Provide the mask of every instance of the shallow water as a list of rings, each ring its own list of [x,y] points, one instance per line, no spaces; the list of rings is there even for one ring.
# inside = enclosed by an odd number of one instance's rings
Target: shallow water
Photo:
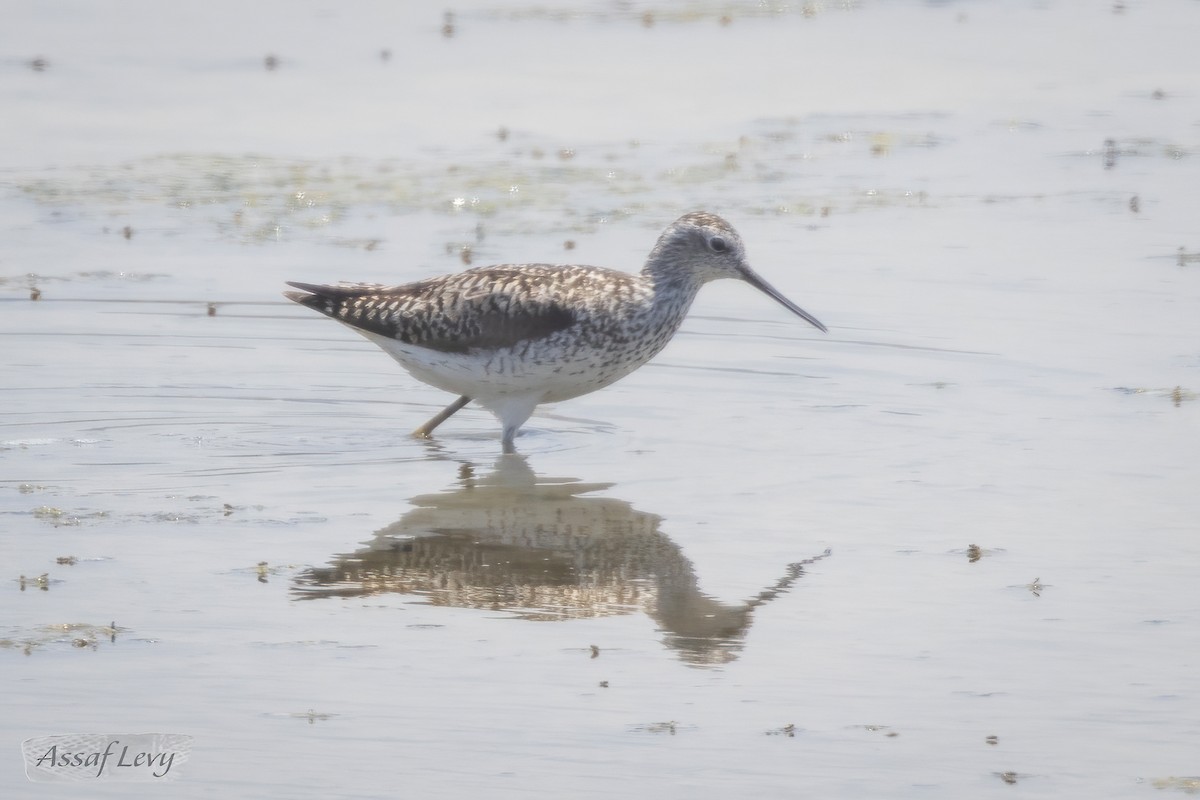
[[[1196,231],[1200,132],[1191,41],[1200,12],[1192,3],[1155,4],[691,5],[456,6],[449,37],[440,12],[295,4],[172,6],[94,3],[51,14],[43,4],[16,3],[0,36],[0,94],[9,113],[0,134],[0,520],[6,575],[0,575],[0,670],[5,688],[4,796],[74,797],[78,788],[26,783],[16,747],[24,737],[92,731],[190,733],[194,753],[169,792],[182,797],[602,796],[1008,796],[1145,796],[1194,792],[1200,729],[1197,444],[1200,440],[1200,242]],[[280,298],[283,280],[400,282],[497,261],[574,261],[637,269],[662,227],[694,207],[720,212],[739,228],[757,271],[831,327],[824,337],[745,285],[707,286],[679,336],[656,361],[606,391],[537,411],[508,457],[486,412],[465,409],[424,443],[406,434],[451,399],[410,379],[365,340]],[[160,796],[162,786],[93,784],[89,797]]]

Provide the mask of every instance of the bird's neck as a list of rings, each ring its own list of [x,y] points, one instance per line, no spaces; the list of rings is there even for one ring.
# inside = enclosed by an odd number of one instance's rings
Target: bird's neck
[[[650,286],[653,298],[651,304],[656,309],[656,313],[676,318],[678,323],[686,314],[703,283],[692,273],[679,269],[677,265],[669,269],[661,261],[654,259],[653,254],[642,271],[642,277]]]

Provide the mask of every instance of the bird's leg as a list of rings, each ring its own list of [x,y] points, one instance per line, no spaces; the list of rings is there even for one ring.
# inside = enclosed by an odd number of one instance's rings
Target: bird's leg
[[[464,407],[471,401],[470,397],[464,395],[457,399],[440,412],[414,431],[412,435],[419,438],[430,438],[433,432],[438,426]]]

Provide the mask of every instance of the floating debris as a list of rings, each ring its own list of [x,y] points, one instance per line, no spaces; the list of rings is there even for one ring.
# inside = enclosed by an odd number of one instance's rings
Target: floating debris
[[[1180,407],[1184,401],[1195,401],[1198,397],[1197,392],[1179,386],[1171,388],[1152,389],[1137,387],[1115,387],[1111,390],[1129,395],[1139,395],[1144,394],[1159,397],[1169,398],[1175,407]]]
[[[780,728],[768,730],[764,733],[769,736],[782,736],[790,738],[794,738],[796,730],[796,726],[793,724],[788,724]]]
[[[975,544],[971,544],[967,548],[951,550],[952,553],[964,555],[968,559],[969,563],[975,563],[983,558],[1006,552],[1003,548],[985,548]]]
[[[54,507],[43,505],[33,509],[32,514],[34,518],[51,522],[57,527],[62,526],[76,526],[80,524],[80,520],[76,517],[70,516],[65,510]]]
[[[18,580],[20,591],[25,591],[27,587],[36,587],[44,591],[48,591],[50,581],[48,573],[44,573],[39,576],[32,578],[28,578],[24,574],[20,575]]]
[[[1118,154],[1117,143],[1112,139],[1106,139],[1104,145],[1104,169],[1112,169],[1116,165]]]
[[[1170,776],[1165,778],[1154,779],[1151,784],[1157,789],[1170,789],[1180,791],[1189,794],[1200,794],[1200,777],[1193,776],[1181,777]]]
[[[590,658],[595,659],[600,655],[600,648],[595,645],[591,645],[590,648],[591,653]]]
[[[864,725],[852,726],[853,727],[858,727],[870,732],[880,732],[891,739],[899,736],[898,732],[890,730],[890,726],[885,725],[863,724]]]
[[[339,714],[318,712],[310,708],[307,712],[291,712],[284,715],[289,718],[298,719],[304,719],[308,721],[310,725],[318,721],[326,721],[338,716]],[[270,716],[279,716],[277,715],[267,715]]]
[[[0,638],[0,649],[20,649],[24,655],[32,655],[34,651],[47,646],[56,644],[74,649],[97,649],[101,639],[107,638],[110,643],[115,642],[116,633],[118,629],[114,621],[108,626],[83,623],[64,623],[36,628],[14,638]]]

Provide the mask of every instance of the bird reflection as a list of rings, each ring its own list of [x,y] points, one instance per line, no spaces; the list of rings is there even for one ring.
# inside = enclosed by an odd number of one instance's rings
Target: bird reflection
[[[430,604],[502,611],[529,620],[573,619],[644,612],[657,622],[666,642],[689,665],[712,665],[730,662],[740,653],[754,611],[786,590],[802,575],[804,566],[830,554],[787,565],[781,577],[749,601],[727,604],[701,593],[693,565],[672,540],[658,529],[662,519],[617,499],[586,495],[612,487],[612,483],[585,483],[575,479],[537,476],[519,454],[502,455],[491,472],[479,478],[469,464],[461,467],[458,486],[449,491],[412,497],[413,508],[396,522],[380,530],[357,552],[336,557],[328,567],[307,569],[295,578],[294,593],[298,599],[368,596],[388,592],[422,595]]]

